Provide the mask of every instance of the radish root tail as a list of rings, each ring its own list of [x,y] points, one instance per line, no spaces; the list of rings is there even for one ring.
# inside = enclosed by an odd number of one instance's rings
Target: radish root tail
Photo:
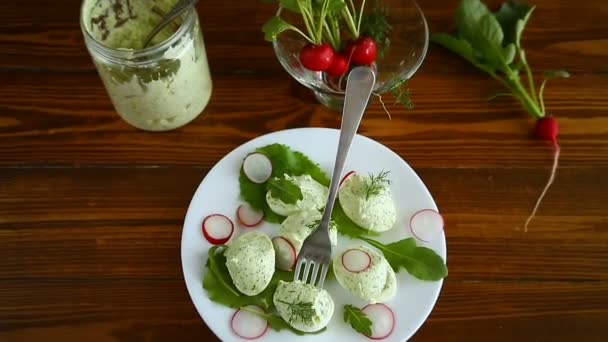
[[[538,198],[534,207],[531,213],[527,219],[524,225],[524,232],[528,232],[528,226],[531,221],[535,216],[538,209],[542,201],[548,190],[554,181],[556,173],[558,166],[559,157],[560,153],[560,148],[558,144],[554,142],[554,153],[553,164],[551,170],[550,176],[543,190]]]
[[[385,111],[389,118],[389,120],[392,120],[392,117],[385,104],[383,100],[381,95],[374,92],[371,93],[378,98],[384,110]]]

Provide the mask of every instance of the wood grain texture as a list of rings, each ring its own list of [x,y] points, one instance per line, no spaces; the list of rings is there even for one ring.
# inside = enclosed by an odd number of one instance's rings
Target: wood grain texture
[[[195,311],[183,283],[179,249],[183,221],[190,199],[201,179],[222,156],[247,140],[276,130],[299,127],[339,127],[339,116],[317,104],[311,93],[291,79],[276,60],[269,42],[265,42],[259,28],[274,12],[273,6],[257,1],[200,1],[198,7],[214,82],[212,100],[203,114],[184,128],[164,133],[146,133],[130,127],[116,115],[84,46],[78,20],[80,0],[42,1],[0,1],[0,342],[43,341],[217,341]],[[410,82],[416,110],[390,107],[393,119],[389,122],[376,99],[370,106],[359,132],[388,146],[409,162],[427,185],[446,219],[449,274],[435,309],[412,341],[608,341],[608,297],[608,71],[608,1],[540,0],[523,37],[529,60],[538,74],[547,69],[567,69],[574,75],[568,80],[551,80],[545,93],[549,112],[560,119],[561,164],[555,181],[527,234],[520,229],[549,173],[550,147],[531,136],[532,121],[511,98],[488,103],[483,99],[500,85],[440,48],[432,44],[423,65]],[[433,33],[454,30],[453,12],[460,0],[418,0]],[[491,8],[497,8],[501,0],[488,0]]]
[[[143,168],[17,169],[5,170],[0,192],[0,279],[108,279],[141,277],[155,279],[178,278],[181,273],[179,250],[183,218],[192,195],[206,170],[173,168]],[[567,168],[561,169],[555,185],[527,234],[521,228],[546,177],[546,170],[518,169],[421,168],[417,170],[433,194],[446,219],[450,280],[579,280],[608,281],[608,258],[605,203],[608,199],[608,181],[601,177],[608,172],[608,168],[592,169]],[[27,215],[23,215],[23,204],[28,206]],[[234,219],[234,212],[222,213]],[[210,213],[201,213],[201,218]]]
[[[318,105],[311,93],[284,75],[275,76],[243,75],[215,77],[213,95],[209,106],[195,121],[181,129],[165,133],[153,134],[137,130],[124,122],[114,111],[97,74],[92,72],[78,73],[35,73],[5,72],[7,82],[0,85],[0,145],[3,149],[0,159],[0,165],[34,165],[42,163],[53,165],[212,165],[230,150],[250,139],[269,132],[289,128],[313,126],[339,128],[339,115]],[[376,99],[370,107],[362,123],[360,133],[377,140],[400,154],[415,166],[492,167],[499,164],[510,167],[549,166],[551,155],[549,145],[533,138],[531,132],[533,123],[514,100],[507,99],[497,100],[491,103],[483,100],[492,89],[500,89],[496,82],[479,75],[465,79],[421,72],[411,83],[416,109],[410,112],[399,106],[390,107],[393,118],[390,122]],[[557,80],[548,86],[546,99],[548,110],[561,119],[560,141],[563,149],[561,166],[608,166],[608,77],[586,73],[567,80]]]
[[[55,70],[93,70],[93,66],[84,46],[79,24],[80,0],[59,0],[56,6],[48,6],[46,0],[29,0],[17,6],[3,6],[0,16],[0,66],[4,68]],[[524,42],[529,48],[531,64],[550,68],[564,68],[572,71],[589,72],[608,71],[605,61],[608,56],[608,3],[604,1],[585,0],[574,2],[570,0],[542,0],[533,2],[539,7],[525,32]],[[260,1],[231,1],[228,6],[225,1],[201,1],[197,6],[206,43],[208,56],[214,73],[284,73],[275,57],[269,43],[263,40],[262,25],[275,12],[275,7]],[[453,30],[453,14],[459,0],[440,1],[430,0],[420,0],[419,4],[428,20],[430,30],[434,33]],[[454,59],[443,52],[438,54],[433,51],[425,63],[431,66],[431,70],[444,72],[458,70],[446,65],[445,58]],[[491,8],[497,8],[501,1],[493,0],[488,2]],[[465,67],[464,71],[473,71]]]
[[[53,341],[64,338],[75,339],[86,335],[90,341],[185,341],[196,340],[213,341],[217,340],[201,322],[188,297],[181,280],[151,281],[132,280],[118,281],[86,281],[66,282],[58,281],[24,282],[18,281],[4,282],[0,298],[4,304],[0,311],[0,321],[4,322],[0,337],[7,342],[44,340]],[[604,283],[550,282],[539,283],[491,281],[480,283],[448,280],[437,305],[428,321],[414,337],[413,341],[448,341],[466,337],[467,341],[541,341],[573,340],[590,341],[604,341],[608,336],[607,329],[598,329],[608,316],[608,308],[604,305],[608,299],[608,285]]]

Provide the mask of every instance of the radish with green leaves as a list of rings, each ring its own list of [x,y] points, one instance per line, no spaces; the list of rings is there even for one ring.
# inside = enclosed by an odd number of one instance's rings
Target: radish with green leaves
[[[556,77],[569,77],[569,73],[562,70],[544,72],[544,81],[536,90],[533,74],[526,57],[526,52],[521,44],[521,37],[525,27],[535,7],[520,2],[510,1],[503,3],[499,10],[493,14],[480,0],[463,0],[457,9],[456,18],[457,33],[455,35],[442,33],[432,35],[431,40],[463,58],[501,83],[509,91],[493,94],[491,99],[501,96],[511,96],[519,100],[525,110],[536,119],[535,132],[536,137],[552,143],[553,151],[553,161],[550,176],[531,213],[524,225],[525,232],[540,205],[543,198],[554,180],[558,164],[560,149],[557,138],[559,130],[557,119],[546,113],[544,101],[544,91],[547,80]],[[525,74],[525,83],[520,75],[522,69]]]

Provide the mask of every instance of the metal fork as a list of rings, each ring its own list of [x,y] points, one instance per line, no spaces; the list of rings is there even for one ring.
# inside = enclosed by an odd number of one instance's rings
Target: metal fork
[[[350,72],[347,81],[345,97],[338,148],[327,201],[323,215],[318,228],[305,239],[297,259],[294,277],[294,281],[301,281],[307,283],[311,267],[313,267],[310,285],[322,287],[327,274],[331,257],[331,245],[329,237],[329,225],[334,203],[336,199],[338,187],[352,141],[357,130],[370,97],[375,81],[375,75],[369,67],[357,67]],[[300,277],[301,269],[304,263],[304,273]],[[321,267],[320,279],[316,279]]]

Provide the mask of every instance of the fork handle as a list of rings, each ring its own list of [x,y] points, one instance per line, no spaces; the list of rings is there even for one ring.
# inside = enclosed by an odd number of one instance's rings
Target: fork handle
[[[169,11],[153,29],[146,37],[144,41],[144,48],[150,44],[152,40],[166,25],[172,21],[190,7],[195,4],[199,0],[179,0]]]
[[[329,190],[329,194],[320,226],[328,229],[329,223],[336,198],[339,184],[342,175],[349,150],[360,123],[370,97],[375,81],[375,73],[368,67],[357,67],[352,70],[348,76],[345,95],[345,99],[342,117],[338,148]]]

